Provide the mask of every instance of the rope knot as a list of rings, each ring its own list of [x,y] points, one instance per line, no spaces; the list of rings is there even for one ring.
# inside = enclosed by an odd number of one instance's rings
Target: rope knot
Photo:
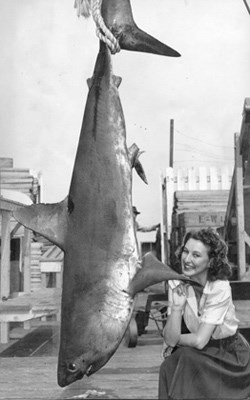
[[[107,44],[110,49],[111,53],[114,54],[120,51],[119,43],[111,31],[106,25],[103,19],[101,14],[101,10],[102,0],[75,0],[74,6],[77,10],[78,17],[82,15],[87,18],[92,14],[93,19],[96,25],[96,34],[98,38]]]

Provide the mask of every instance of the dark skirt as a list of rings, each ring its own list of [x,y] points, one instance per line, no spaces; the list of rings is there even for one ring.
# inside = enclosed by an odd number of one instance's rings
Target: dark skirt
[[[250,346],[244,337],[240,333],[235,333],[237,334],[229,338],[218,340],[212,340],[201,350],[189,347],[176,347],[170,356],[167,357],[160,367],[159,382],[159,399],[190,400],[206,399],[207,400],[244,400],[250,397]]]

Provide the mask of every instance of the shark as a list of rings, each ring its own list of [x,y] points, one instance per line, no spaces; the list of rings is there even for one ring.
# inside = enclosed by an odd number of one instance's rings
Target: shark
[[[147,183],[146,175],[139,159],[141,152],[136,144],[127,147],[125,121],[119,93],[121,78],[113,73],[111,50],[101,41],[92,77],[86,81],[89,88],[68,196],[60,202],[51,204],[44,203],[21,207],[13,212],[15,219],[27,228],[42,235],[64,251],[64,262],[61,309],[60,345],[58,359],[57,377],[59,386],[64,387],[83,377],[93,374],[106,364],[115,352],[123,338],[131,318],[136,295],[145,288],[156,283],[171,279],[187,279],[149,254],[141,259],[138,249],[132,209],[132,171],[135,170],[143,181]],[[105,22],[119,40],[120,47],[127,50],[147,52],[168,56],[179,56],[179,53],[160,42],[138,28],[133,19],[130,0],[102,0],[102,12]]]

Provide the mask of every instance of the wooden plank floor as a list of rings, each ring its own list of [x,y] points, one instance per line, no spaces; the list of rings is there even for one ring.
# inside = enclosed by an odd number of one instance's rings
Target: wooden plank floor
[[[0,357],[0,400],[48,399],[53,400],[57,399],[90,398],[94,398],[99,399],[103,398],[136,399],[157,399],[158,377],[158,372],[161,361],[161,353],[162,341],[154,323],[148,326],[148,333],[139,337],[138,343],[135,348],[128,348],[123,341],[118,350],[105,367],[89,378],[85,377],[81,380],[76,382],[65,388],[60,388],[57,383],[57,364],[58,336],[56,330],[52,330],[54,337],[51,343],[46,343],[36,352],[32,352],[27,349],[29,356],[23,357]],[[49,351],[53,355],[46,355]],[[41,350],[43,346],[45,351]]]
[[[150,320],[147,329],[147,333],[139,337],[137,346],[129,349],[123,341],[118,350],[105,367],[91,377],[80,380],[65,388],[60,388],[57,383],[57,358],[59,342],[59,322],[53,320],[42,323],[35,320],[31,331],[19,340],[12,339],[23,336],[17,330],[23,328],[15,328],[11,333],[12,340],[6,345],[0,344],[0,400],[27,400],[31,399],[40,400],[78,399],[91,398],[100,399],[104,398],[135,399],[157,399],[158,381],[158,374],[161,358],[162,340],[154,322]],[[249,303],[239,303],[237,312],[242,312],[245,319],[249,320]],[[248,341],[250,336],[248,331]]]

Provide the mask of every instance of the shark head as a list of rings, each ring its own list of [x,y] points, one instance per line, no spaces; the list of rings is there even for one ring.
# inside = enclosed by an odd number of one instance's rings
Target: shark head
[[[86,290],[80,295],[76,287],[75,290],[76,295],[71,294],[72,301],[63,300],[62,307],[61,336],[58,363],[58,383],[62,388],[80,379],[85,375],[90,376],[104,366],[115,352],[123,337],[129,321],[132,310],[132,300],[129,294],[111,291],[109,295],[107,287],[103,289],[104,285],[100,283],[95,289]]]

